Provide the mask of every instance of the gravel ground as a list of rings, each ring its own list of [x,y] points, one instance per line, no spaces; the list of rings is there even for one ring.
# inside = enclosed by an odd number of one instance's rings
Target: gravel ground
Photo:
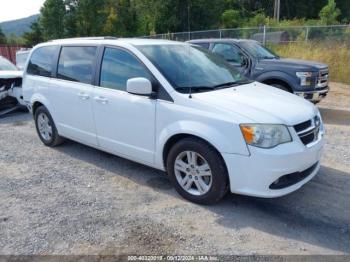
[[[320,173],[313,180],[298,191],[279,199],[262,199],[229,194],[222,202],[212,206],[199,206],[184,200],[175,192],[164,173],[70,141],[54,149],[43,146],[36,134],[31,116],[27,114],[18,114],[0,120],[0,255],[57,254],[97,254],[101,255],[122,254],[241,254],[350,254],[350,110],[350,93],[342,85],[334,84],[331,94],[320,106],[327,129],[326,148]]]

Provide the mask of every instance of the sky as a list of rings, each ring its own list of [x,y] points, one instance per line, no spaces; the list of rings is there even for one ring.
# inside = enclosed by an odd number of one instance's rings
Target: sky
[[[17,19],[27,17],[34,14],[38,14],[41,7],[45,1],[46,0],[0,0],[0,22]]]

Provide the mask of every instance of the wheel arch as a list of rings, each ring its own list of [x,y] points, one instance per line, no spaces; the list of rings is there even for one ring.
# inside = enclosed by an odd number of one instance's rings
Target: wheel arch
[[[39,94],[36,94],[36,95],[32,97],[31,102],[31,107],[33,115],[35,115],[35,112],[39,106],[45,106],[50,113],[51,114],[52,114],[52,110],[51,110],[49,101],[43,96]]]
[[[165,127],[158,133],[157,138],[155,160],[155,165],[157,168],[165,170],[164,161],[172,145],[181,139],[188,137],[194,137],[203,141],[210,145],[213,148],[221,155],[221,153],[228,153],[244,155],[250,155],[243,137],[239,128],[229,121],[225,122],[213,123],[212,125],[208,125],[201,122],[191,120],[191,121],[184,120],[184,121],[173,122],[169,125]]]
[[[256,80],[257,81],[268,85],[271,84],[275,83],[277,84],[281,84],[287,87],[292,93],[295,88],[295,80],[289,75],[283,72],[278,71],[274,71],[272,72],[264,73],[259,76]]]
[[[178,133],[180,134],[175,134],[168,139],[165,144],[163,148],[162,156],[163,162],[164,167],[166,168],[166,161],[169,153],[172,147],[178,142],[183,139],[188,138],[192,138],[200,140],[206,143],[214,149],[216,150],[219,155],[221,155],[220,153],[214,145],[208,141],[196,135],[191,134],[187,133]]]
[[[270,79],[264,80],[262,83],[269,85],[278,84],[283,86],[287,88],[290,93],[293,93],[293,90],[289,83],[287,81],[276,78],[272,78]]]
[[[180,133],[172,136],[168,139],[163,148],[163,150],[162,155],[164,168],[166,169],[167,163],[166,165],[168,155],[172,147],[178,142],[186,138],[192,138],[197,139],[205,143],[210,146],[213,150],[215,150],[219,157],[222,161],[225,169],[226,170],[226,174],[228,181],[229,184],[230,182],[230,178],[228,173],[228,169],[225,161],[222,155],[219,151],[213,144],[199,136],[187,133]]]
[[[44,106],[44,104],[38,101],[35,101],[32,106],[32,113],[34,116],[36,111],[40,106]]]

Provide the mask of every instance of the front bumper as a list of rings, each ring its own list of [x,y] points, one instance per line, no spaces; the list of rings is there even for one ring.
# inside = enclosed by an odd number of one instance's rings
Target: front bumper
[[[328,86],[327,88],[320,90],[306,91],[300,92],[301,91],[296,91],[293,93],[304,98],[311,101],[312,102],[319,102],[324,98],[326,97],[329,91],[329,90]]]
[[[282,196],[290,193],[298,189],[314,177],[320,169],[320,161],[324,145],[323,133],[320,133],[318,139],[310,146],[305,146],[296,134],[293,135],[293,142],[280,145],[272,149],[263,149],[249,146],[250,156],[230,154],[222,154],[227,166],[230,182],[230,189],[232,193],[261,197],[270,198]],[[308,169],[310,172],[301,180],[297,180],[289,186],[277,189],[271,189],[271,185],[286,175],[291,176],[305,173]]]

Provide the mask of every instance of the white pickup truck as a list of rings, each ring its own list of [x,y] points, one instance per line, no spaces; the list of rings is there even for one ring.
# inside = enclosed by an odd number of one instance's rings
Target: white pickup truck
[[[18,70],[18,68],[5,58],[0,56],[0,116],[19,109],[24,108],[24,104],[22,94],[22,82],[23,72]]]

